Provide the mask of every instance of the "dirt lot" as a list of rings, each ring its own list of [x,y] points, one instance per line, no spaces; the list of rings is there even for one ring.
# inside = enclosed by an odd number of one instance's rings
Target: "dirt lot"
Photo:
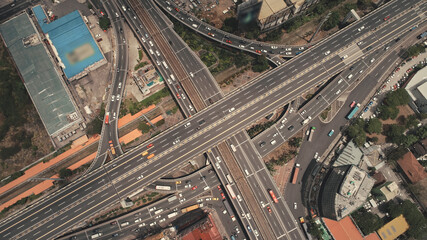
[[[220,4],[216,4],[216,1],[212,0],[199,0],[202,4],[203,8],[201,8],[202,10],[198,13],[198,18],[202,19],[206,19],[209,23],[217,28],[221,28],[223,22],[226,18],[234,16],[234,8],[236,7],[235,3],[231,0],[221,0],[217,2]],[[224,10],[228,10],[228,11],[225,15],[223,12]]]

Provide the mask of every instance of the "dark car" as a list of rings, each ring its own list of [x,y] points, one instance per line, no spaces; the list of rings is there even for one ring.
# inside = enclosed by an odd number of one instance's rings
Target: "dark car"
[[[292,124],[289,128],[288,126],[288,130],[291,131],[295,128],[294,127]]]
[[[112,235],[112,237],[116,237],[119,236],[119,233],[116,233]]]
[[[266,143],[264,141],[259,144],[261,148],[262,147],[266,144]]]

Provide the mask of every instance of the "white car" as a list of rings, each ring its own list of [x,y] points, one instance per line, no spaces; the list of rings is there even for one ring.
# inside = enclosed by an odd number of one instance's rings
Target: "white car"
[[[306,48],[302,47],[297,48],[300,50],[304,50]]]
[[[294,209],[297,209],[297,204],[298,203],[294,202]]]
[[[262,52],[266,53],[268,52],[264,49],[260,51],[262,51]]]
[[[330,50],[327,51],[323,54],[326,55],[326,56],[330,54]]]
[[[245,46],[243,45],[239,45],[240,48],[245,48]]]
[[[359,28],[358,29],[359,32],[363,30],[363,29],[366,27],[362,26]]]
[[[318,152],[316,152],[314,156],[314,158],[315,160],[318,156]]]
[[[279,129],[283,129],[285,125],[283,123],[279,128]]]
[[[137,180],[139,180],[143,178],[143,175],[141,175],[137,177]]]
[[[115,96],[113,94],[111,101],[114,102],[115,98]]]
[[[122,85],[121,81],[118,85],[119,90],[120,89]]]
[[[272,49],[277,49],[279,47],[275,46],[271,46]]]
[[[292,49],[290,48],[286,48],[285,51],[292,51]]]
[[[230,113],[236,109],[233,107],[229,109],[229,111]]]
[[[364,43],[363,42],[363,41],[361,41],[356,44],[359,46]]]
[[[284,118],[281,122],[282,124],[286,122],[287,120],[287,118]]]
[[[191,77],[194,77],[194,74],[191,72],[189,73]]]
[[[286,52],[285,55],[291,55],[293,53],[289,52]]]
[[[119,101],[120,99],[120,95],[119,93],[116,97],[116,100]]]

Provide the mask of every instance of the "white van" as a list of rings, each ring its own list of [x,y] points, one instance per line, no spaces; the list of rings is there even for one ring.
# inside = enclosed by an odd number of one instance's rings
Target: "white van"
[[[153,56],[154,54],[154,53],[152,49],[150,47],[149,51]]]
[[[270,145],[275,145],[276,144],[276,140],[272,140],[270,143],[272,144]]]
[[[192,24],[193,27],[196,28],[199,26],[196,24]]]
[[[349,79],[350,79],[354,76],[351,74],[346,77]]]
[[[152,42],[153,41],[149,41],[150,46],[154,47],[152,46],[154,46]]]

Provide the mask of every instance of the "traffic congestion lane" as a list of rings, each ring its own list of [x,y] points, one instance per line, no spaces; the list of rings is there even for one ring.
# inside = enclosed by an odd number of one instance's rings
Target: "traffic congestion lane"
[[[274,225],[285,230],[287,234],[298,227],[292,222],[294,218],[289,210],[285,206],[284,199],[279,192],[275,185],[275,184],[268,171],[265,167],[256,171],[251,170],[252,166],[250,166],[246,175],[246,177],[252,188],[258,197],[258,201],[262,201],[265,205],[269,204],[270,210],[268,208],[267,211],[270,215],[274,214],[277,218],[277,221],[271,224]],[[238,163],[242,166],[245,161],[252,164],[262,162],[254,147],[250,144],[250,140],[246,133],[240,132],[231,139],[235,145],[237,151],[233,154],[237,156],[239,152],[243,153],[244,157],[237,157]],[[277,200],[277,203],[272,201],[272,197],[268,191],[272,190]],[[243,150],[242,146],[252,146],[249,149]],[[268,218],[270,221],[271,217]],[[249,172],[253,171],[253,173]]]
[[[252,84],[251,86],[253,86]],[[273,70],[273,72],[274,72],[274,71]],[[268,105],[268,104],[267,103],[267,105]],[[139,148],[139,150],[140,150],[140,149]]]

